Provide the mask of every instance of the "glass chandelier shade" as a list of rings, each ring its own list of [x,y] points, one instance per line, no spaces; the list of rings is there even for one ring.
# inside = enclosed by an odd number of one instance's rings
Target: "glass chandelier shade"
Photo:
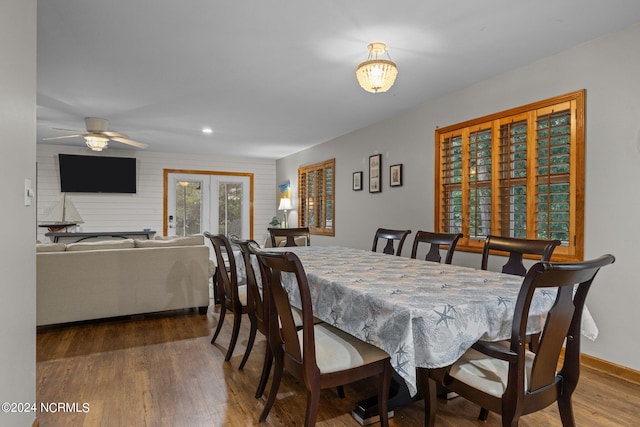
[[[99,135],[86,135],[85,138],[86,144],[91,150],[96,151],[101,151],[108,146],[109,139],[103,136]]]
[[[357,80],[362,88],[367,91],[372,93],[387,92],[393,85],[397,76],[398,72],[396,64],[390,60],[385,43],[379,42],[375,42],[368,45],[369,52],[368,59],[360,64],[357,68],[356,73]],[[377,55],[386,54],[388,59],[379,59]]]

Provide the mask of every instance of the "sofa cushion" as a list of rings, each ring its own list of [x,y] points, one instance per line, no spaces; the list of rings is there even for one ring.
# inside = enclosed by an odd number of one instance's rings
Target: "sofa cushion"
[[[191,246],[204,245],[204,237],[201,235],[193,235],[195,236],[178,237],[157,239],[153,240],[135,240],[135,246],[139,248],[163,247],[186,246]]]
[[[129,249],[135,247],[134,240],[132,239],[121,239],[117,240],[105,240],[99,241],[83,242],[71,243],[66,245],[66,251],[88,251],[97,250],[120,249]]]
[[[157,235],[153,238],[156,240],[172,240],[180,238],[189,237],[193,237],[202,238],[204,242],[204,235],[202,234],[190,234],[192,235],[182,236],[178,235],[170,236]]]
[[[64,252],[66,248],[65,244],[61,243],[39,243],[37,244],[36,245],[36,251],[37,253],[46,252]]]

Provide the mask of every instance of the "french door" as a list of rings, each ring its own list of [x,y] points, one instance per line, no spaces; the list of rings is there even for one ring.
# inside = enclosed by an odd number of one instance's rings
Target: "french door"
[[[252,227],[253,175],[244,173],[170,170],[164,170],[165,184],[164,234],[170,236],[184,236],[201,233],[207,231],[215,234],[236,235],[242,238],[252,238]]]

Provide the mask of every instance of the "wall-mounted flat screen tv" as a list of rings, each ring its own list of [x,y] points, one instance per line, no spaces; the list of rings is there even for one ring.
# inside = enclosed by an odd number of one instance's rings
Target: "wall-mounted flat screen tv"
[[[110,193],[136,193],[136,159],[120,157],[59,154],[59,165],[61,192]]]

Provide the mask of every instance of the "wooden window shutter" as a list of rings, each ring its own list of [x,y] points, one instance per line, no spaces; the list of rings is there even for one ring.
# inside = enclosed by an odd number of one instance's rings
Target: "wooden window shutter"
[[[572,111],[569,105],[563,105],[548,109],[544,109],[538,112],[536,123],[536,217],[535,226],[537,238],[546,239],[557,239],[563,242],[563,246],[569,246],[571,235],[571,157],[572,144],[571,131],[571,123]]]
[[[528,137],[528,122],[526,117],[513,117],[508,120],[502,120],[499,129],[499,160],[497,166],[498,176],[497,225],[497,234],[506,237],[527,238],[527,203],[527,187],[528,165],[527,157]]]
[[[451,233],[455,233],[462,232],[463,206],[462,198],[463,168],[463,140],[461,134],[443,135],[440,155],[442,159],[439,178],[442,185],[440,191],[440,199],[439,222],[444,232]]]
[[[312,165],[300,167],[298,171],[299,199],[298,226],[303,227],[308,227],[311,234],[334,235],[334,217],[335,213],[334,198],[334,188],[335,158],[324,162]]]
[[[468,144],[469,150],[469,158],[467,171],[468,175],[469,189],[467,197],[468,209],[468,234],[470,238],[479,239],[491,234],[492,200],[492,128],[486,128],[483,126],[470,130]]]
[[[585,91],[582,90],[436,130],[435,221],[434,230],[444,232],[462,232],[465,237],[458,242],[457,249],[477,252],[482,250],[484,238],[488,235],[533,239],[557,239],[563,243],[554,251],[553,260],[581,260],[584,248],[584,109]]]

